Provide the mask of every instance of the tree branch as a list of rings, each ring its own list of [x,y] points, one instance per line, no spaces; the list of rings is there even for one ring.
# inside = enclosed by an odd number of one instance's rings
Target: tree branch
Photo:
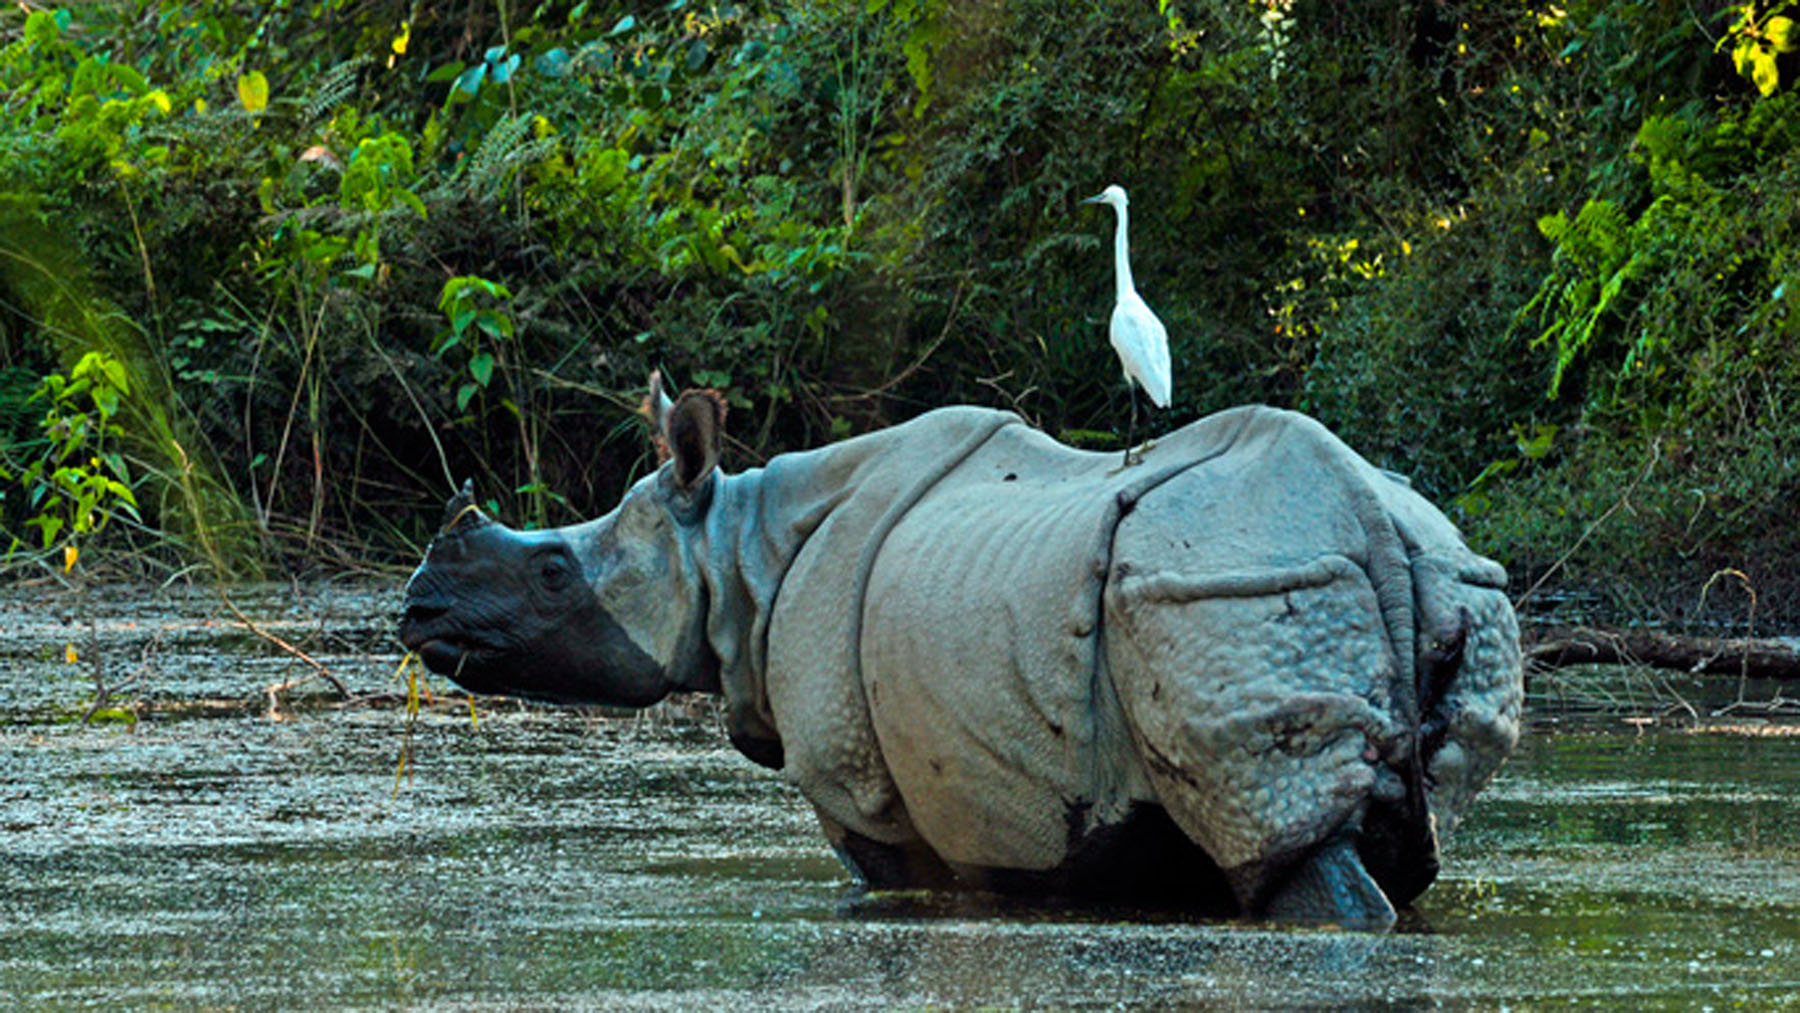
[[[1526,660],[1542,668],[1556,668],[1587,664],[1623,664],[1684,671],[1695,674],[1712,674],[1800,681],[1800,647],[1783,641],[1740,638],[1680,637],[1650,630],[1608,631],[1582,627],[1551,627],[1526,631],[1522,638]]]

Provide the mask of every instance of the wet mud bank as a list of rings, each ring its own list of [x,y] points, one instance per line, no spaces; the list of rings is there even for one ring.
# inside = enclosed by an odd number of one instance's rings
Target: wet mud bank
[[[481,702],[476,722],[443,682],[410,731],[390,631],[398,593],[382,587],[256,588],[233,597],[257,625],[308,652],[363,700],[347,703],[303,662],[238,624],[211,593],[104,588],[82,606],[25,588],[0,591],[0,992],[17,1008],[643,1009],[1154,1008],[1460,1008],[1800,1006],[1800,738],[1778,721],[1755,724],[1764,734],[1702,733],[1618,720],[1539,722],[1448,847],[1443,875],[1398,933],[1379,935],[1196,921],[1162,912],[1074,909],[925,894],[861,895],[851,887],[796,793],[730,750],[710,707],[686,702],[634,717]],[[95,649],[133,722],[84,723]],[[401,749],[410,748],[410,775],[395,784]]]

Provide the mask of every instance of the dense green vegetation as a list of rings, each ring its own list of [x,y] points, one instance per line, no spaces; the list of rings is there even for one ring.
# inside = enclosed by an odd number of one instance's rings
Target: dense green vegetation
[[[1519,581],[1594,592],[1613,615],[1683,617],[1700,607],[1741,624],[1753,588],[1760,618],[1798,612],[1800,453],[1800,111],[1787,3],[1567,1],[1559,6],[1448,0],[1147,0],[1131,3],[749,0],[745,3],[349,0],[101,0],[57,9],[35,1],[0,12],[0,463],[9,476],[0,509],[15,573],[80,566],[69,539],[125,547],[100,559],[229,575],[412,560],[452,479],[472,475],[504,516],[557,524],[599,511],[650,461],[632,410],[650,368],[728,392],[736,467],[961,400],[1006,406],[1070,440],[1114,446],[1128,407],[1104,334],[1110,299],[1109,214],[1076,202],[1115,181],[1131,190],[1137,284],[1170,328],[1177,375],[1171,425],[1244,400],[1303,408],[1444,505]]]

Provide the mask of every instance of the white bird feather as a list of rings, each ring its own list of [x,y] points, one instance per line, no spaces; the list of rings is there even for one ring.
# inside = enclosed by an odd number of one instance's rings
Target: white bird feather
[[[1168,408],[1172,397],[1172,368],[1165,326],[1135,290],[1130,264],[1128,244],[1128,198],[1123,188],[1115,184],[1083,203],[1106,204],[1114,209],[1117,220],[1114,241],[1116,289],[1116,304],[1110,319],[1109,332],[1110,342],[1119,358],[1128,383],[1137,382],[1158,408]]]

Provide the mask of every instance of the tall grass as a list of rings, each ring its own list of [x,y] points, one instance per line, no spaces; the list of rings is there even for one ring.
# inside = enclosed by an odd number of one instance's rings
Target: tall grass
[[[0,193],[0,289],[15,326],[0,333],[28,335],[55,358],[54,367],[65,370],[88,351],[101,351],[124,365],[130,378],[130,393],[118,413],[145,525],[137,544],[163,550],[166,558],[206,562],[222,580],[261,576],[264,557],[253,521],[245,510],[239,490],[227,478],[206,436],[200,432],[171,384],[161,342],[99,292],[79,251],[35,198]],[[22,348],[3,349],[7,359],[24,357]]]

